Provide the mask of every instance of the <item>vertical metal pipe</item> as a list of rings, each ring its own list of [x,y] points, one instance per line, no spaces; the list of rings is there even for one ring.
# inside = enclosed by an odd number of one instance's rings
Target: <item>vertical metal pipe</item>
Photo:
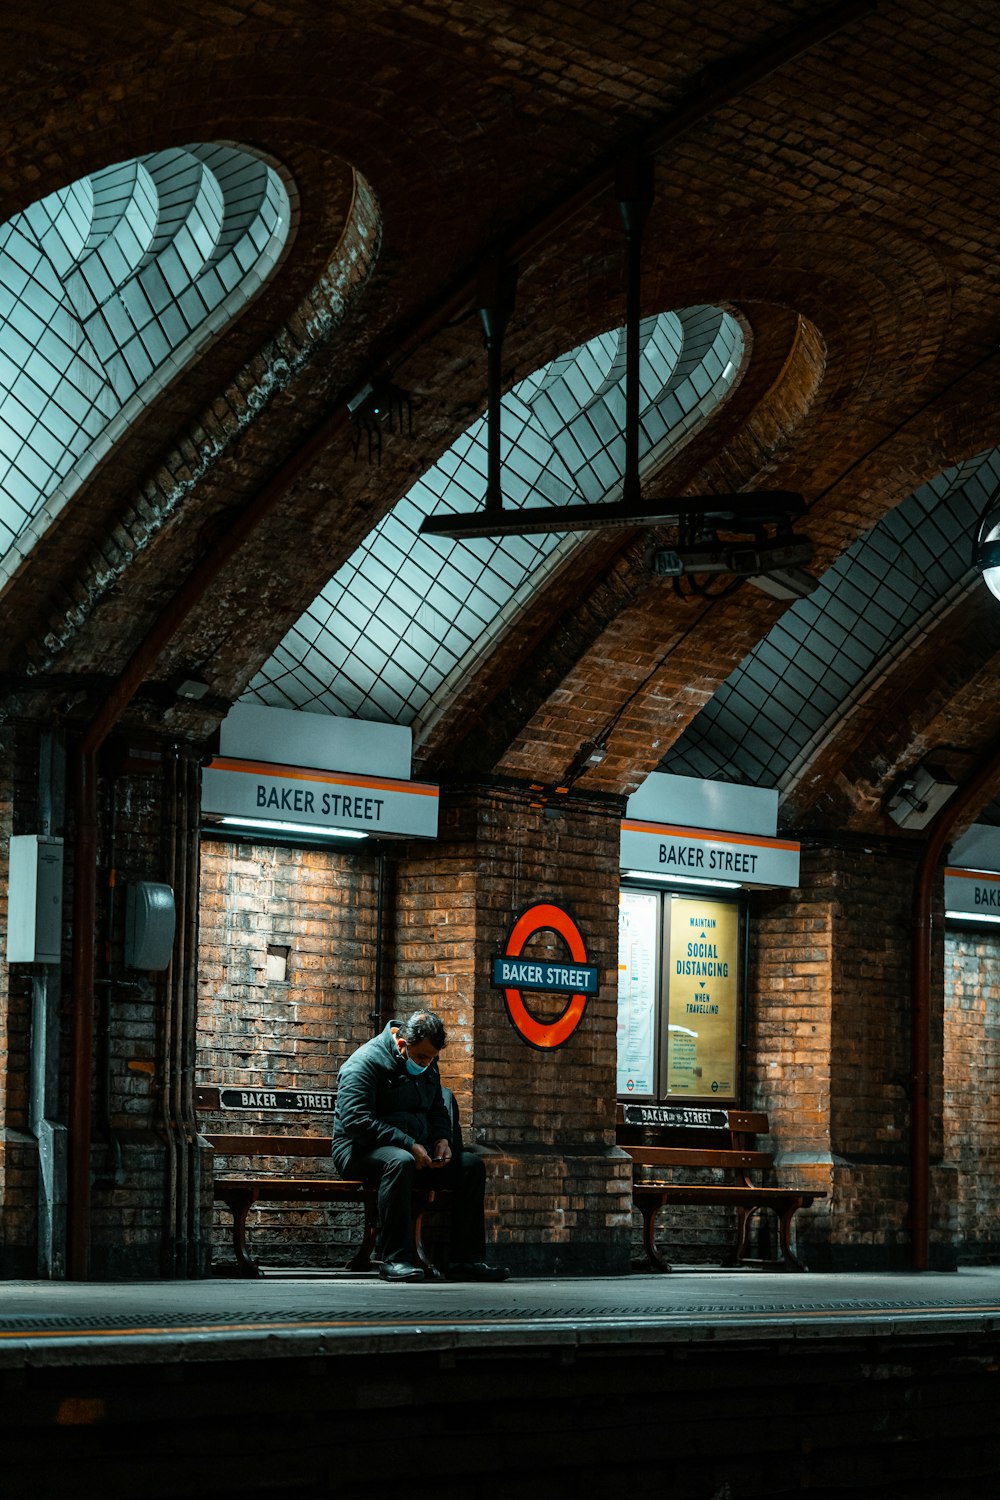
[[[173,1042],[170,1097],[170,1122],[176,1161],[176,1183],[172,1272],[186,1274],[188,1261],[189,1173],[189,1157],[183,1120],[183,1076],[187,1059],[186,992],[188,951],[190,940],[188,889],[189,861],[187,857],[189,789],[185,762],[176,751],[172,757],[173,828],[172,853],[173,876],[171,884],[175,894],[176,932],[170,971],[170,1007],[173,1017]]]
[[[38,965],[32,980],[32,1014],[30,1056],[29,1126],[37,1142],[38,1182],[37,1194],[38,1238],[37,1269],[42,1278],[61,1278],[66,1273],[66,1127],[57,1120],[60,1038],[61,968],[58,964]],[[45,731],[41,737],[39,760],[39,832],[56,837],[62,832],[65,810],[65,762],[62,748],[53,732]]]
[[[73,777],[76,824],[74,860],[72,1007],[70,1040],[69,1123],[67,1204],[68,1208],[68,1274],[73,1279],[85,1280],[89,1272],[91,1211],[90,1190],[91,1097],[93,1051],[97,844],[97,773],[95,748],[85,739],[76,752]]]
[[[188,1187],[189,1221],[187,1234],[188,1252],[187,1275],[202,1274],[201,1161],[195,1105],[195,1069],[197,1058],[199,897],[200,893],[200,765],[190,755],[186,760],[188,792],[188,820],[186,832],[187,874],[186,882],[187,900],[187,959],[185,967],[185,1041],[182,1063],[182,1107],[181,1120],[188,1164]]]
[[[176,1000],[175,995],[177,965],[173,959],[164,980],[165,989],[158,1077],[158,1093],[160,1122],[163,1132],[166,1156],[165,1209],[162,1257],[164,1268],[170,1274],[176,1274],[177,1249],[177,1217],[179,1160],[173,1108],[174,1084]],[[168,758],[166,796],[168,810],[168,833],[165,857],[167,882],[176,893],[177,865],[177,762],[175,753]]]
[[[378,1035],[382,1029],[383,991],[383,926],[386,857],[384,850],[380,848],[377,863],[376,898],[376,922],[373,1007],[371,1018],[373,1035]]]

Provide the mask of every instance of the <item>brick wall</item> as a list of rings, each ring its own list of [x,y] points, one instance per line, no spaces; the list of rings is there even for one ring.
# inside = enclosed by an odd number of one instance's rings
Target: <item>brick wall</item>
[[[908,1264],[911,910],[915,864],[914,845],[870,840],[831,850],[817,842],[803,846],[801,888],[790,896],[758,897],[751,970],[750,1103],[769,1112],[780,1178],[827,1191],[829,1199],[796,1219],[798,1241],[810,1265],[885,1267]],[[940,1106],[940,1049],[935,1048],[932,1112]],[[945,1238],[944,1205],[938,1206],[933,1235],[939,1247]]]
[[[321,1091],[333,1089],[341,1062],[373,1033],[375,1004],[378,856],[330,849],[293,849],[206,840],[202,852],[197,1083]],[[360,1237],[358,1209],[277,1204],[255,1209],[248,1228],[252,1252],[287,1265],[343,1264]],[[266,1111],[226,1112],[199,1116],[202,1130],[330,1135],[333,1117]],[[215,1163],[217,1172],[262,1171],[313,1176],[333,1165],[303,1159],[230,1157]],[[213,1234],[215,1262],[231,1259],[228,1214],[217,1212]]]
[[[950,1229],[960,1264],[995,1262],[1000,1258],[1000,1229],[995,1211],[1000,1183],[1000,940],[991,933],[952,930],[946,935],[944,1007],[944,1163],[953,1169],[953,1200],[950,1206]]]

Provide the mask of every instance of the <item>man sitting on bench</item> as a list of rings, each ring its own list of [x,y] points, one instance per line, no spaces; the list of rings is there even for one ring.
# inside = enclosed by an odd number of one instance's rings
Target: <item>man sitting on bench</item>
[[[413,1227],[412,1198],[414,1186],[451,1189],[452,1194],[450,1280],[492,1282],[506,1280],[507,1269],[486,1263],[484,1215],[485,1167],[481,1155],[462,1148],[457,1119],[447,1108],[440,1081],[437,1059],[446,1041],[445,1027],[433,1012],[417,1011],[403,1022],[393,1021],[346,1060],[339,1073],[331,1154],[342,1177],[359,1178],[377,1185],[383,1279],[406,1282],[440,1278],[441,1272],[424,1270],[418,1265]]]

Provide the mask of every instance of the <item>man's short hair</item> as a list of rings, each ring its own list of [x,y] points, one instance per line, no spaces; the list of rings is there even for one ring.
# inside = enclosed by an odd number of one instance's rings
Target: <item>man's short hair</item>
[[[446,1032],[443,1024],[437,1015],[428,1011],[418,1011],[413,1013],[399,1025],[398,1034],[408,1043],[415,1043],[425,1039],[438,1051],[444,1048],[446,1041]]]

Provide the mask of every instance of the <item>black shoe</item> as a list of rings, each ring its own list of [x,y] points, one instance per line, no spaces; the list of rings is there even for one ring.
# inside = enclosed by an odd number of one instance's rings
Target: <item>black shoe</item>
[[[382,1262],[378,1273],[382,1279],[393,1281],[413,1282],[424,1281],[425,1277],[423,1269],[405,1261],[390,1261]]]
[[[425,1270],[424,1274],[427,1281],[441,1281],[445,1280],[444,1273],[438,1267],[431,1265]]]
[[[449,1279],[454,1281],[477,1282],[502,1282],[509,1278],[509,1271],[506,1267],[490,1265],[482,1262],[463,1262],[451,1265],[449,1269]]]

